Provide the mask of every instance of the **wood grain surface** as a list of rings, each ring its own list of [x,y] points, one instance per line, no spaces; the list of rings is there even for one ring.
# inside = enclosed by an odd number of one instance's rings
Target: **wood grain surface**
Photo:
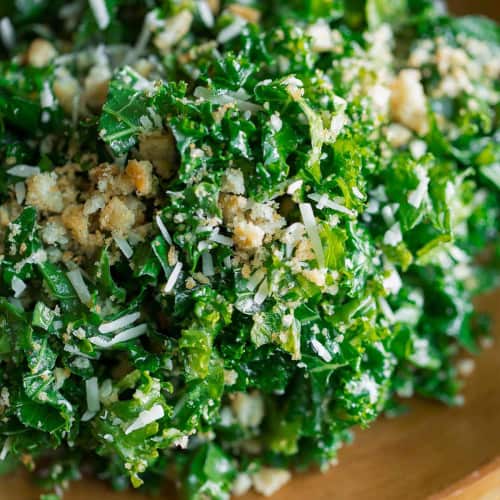
[[[411,402],[409,413],[396,419],[381,419],[366,431],[357,431],[354,443],[340,451],[338,465],[326,473],[313,472],[295,475],[294,479],[274,496],[272,500],[415,500],[431,497],[435,500],[449,499],[458,500],[495,500],[500,498],[500,291],[483,297],[478,302],[479,309],[490,312],[494,319],[495,344],[476,358],[476,369],[464,386],[465,405],[459,408],[448,408],[435,402],[416,400]],[[73,485],[64,500],[143,500],[150,498],[135,492],[116,493],[105,484],[92,479],[86,479]],[[40,492],[22,472],[12,476],[0,478],[0,500],[36,500]],[[448,3],[458,13],[480,13],[500,19],[500,0],[484,0],[466,1],[452,0]],[[167,500],[175,498],[172,488],[167,486],[160,498]],[[255,500],[262,497],[250,493],[241,500]]]

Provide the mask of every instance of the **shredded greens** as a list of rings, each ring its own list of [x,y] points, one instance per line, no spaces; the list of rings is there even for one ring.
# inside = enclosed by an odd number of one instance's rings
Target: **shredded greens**
[[[129,486],[159,488],[167,475],[177,481],[182,497],[223,499],[251,488],[269,495],[289,479],[289,470],[329,466],[355,427],[366,427],[384,412],[397,414],[402,399],[418,394],[452,405],[461,404],[457,357],[463,350],[476,353],[487,332],[487,321],[472,309],[472,296],[497,283],[500,173],[499,91],[500,29],[494,22],[480,17],[450,18],[440,2],[410,0],[386,1],[166,1],[105,0],[64,2],[47,1],[4,2],[0,8],[0,240],[0,471],[22,464],[37,472],[43,488],[61,496],[61,487],[80,477],[82,464],[120,490]],[[475,258],[489,247],[488,265]]]

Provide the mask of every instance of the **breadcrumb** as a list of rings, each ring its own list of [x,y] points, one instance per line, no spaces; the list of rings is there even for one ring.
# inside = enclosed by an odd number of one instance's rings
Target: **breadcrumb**
[[[53,213],[62,213],[64,206],[62,194],[57,185],[57,175],[53,172],[49,173],[41,173],[27,179],[26,184],[27,188],[26,199],[26,203],[40,210]]]
[[[157,174],[164,179],[168,179],[172,177],[177,170],[178,162],[178,155],[173,134],[169,131],[164,132],[160,131],[156,131],[146,135],[142,135],[139,139],[139,159],[146,160],[151,162]]]
[[[429,129],[427,114],[427,103],[423,87],[421,81],[421,72],[415,69],[403,69],[391,85],[391,112],[394,119],[414,131],[421,135],[425,135]]]
[[[120,198],[115,196],[109,201],[101,212],[99,220],[101,229],[123,235],[127,233],[134,225],[136,219],[133,211],[129,209],[125,203]]]

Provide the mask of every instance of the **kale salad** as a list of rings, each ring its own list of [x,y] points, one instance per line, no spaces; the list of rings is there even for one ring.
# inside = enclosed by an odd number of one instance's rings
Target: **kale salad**
[[[22,0],[3,0],[0,13],[0,471],[29,468],[51,498],[59,498],[71,482],[91,473],[121,489],[133,486],[157,491],[169,477],[186,499],[225,499],[252,489],[269,496],[291,478],[291,471],[331,465],[355,428],[367,426],[381,415],[401,412],[404,399],[418,394],[451,405],[462,405],[461,376],[474,368],[470,355],[489,342],[487,320],[473,310],[472,297],[497,282],[500,172],[500,29],[493,21],[480,17],[452,18],[442,3],[429,0],[236,0]]]

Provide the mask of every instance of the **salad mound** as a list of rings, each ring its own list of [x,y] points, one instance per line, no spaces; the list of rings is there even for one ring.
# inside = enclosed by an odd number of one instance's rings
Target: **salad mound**
[[[418,394],[452,405],[462,404],[460,373],[471,372],[472,360],[461,358],[464,350],[474,354],[488,340],[485,319],[473,311],[472,297],[497,281],[500,171],[499,123],[500,29],[494,22],[480,17],[450,18],[441,3],[428,0],[297,1],[131,0],[43,1],[1,3],[0,132],[0,470],[8,471],[21,464],[36,473],[43,487],[57,497],[87,469],[117,487],[159,488],[166,475],[175,480],[186,499],[224,499],[252,488],[268,496],[290,479],[290,470],[330,466],[355,427],[366,427],[381,415],[401,412],[403,399]],[[493,258],[480,267],[476,256],[489,245]]]

